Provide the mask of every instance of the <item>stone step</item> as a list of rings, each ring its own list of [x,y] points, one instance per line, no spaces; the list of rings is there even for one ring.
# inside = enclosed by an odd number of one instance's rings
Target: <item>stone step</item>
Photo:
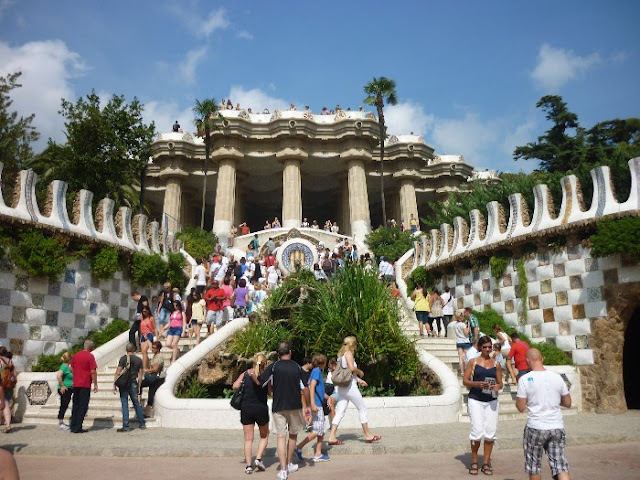
[[[122,418],[121,411],[116,415],[110,413],[103,416],[96,413],[90,407],[83,423],[83,428],[98,427],[103,427],[120,428],[122,425]],[[34,413],[25,412],[23,419],[23,423],[28,424],[45,424],[54,425],[58,423],[57,411],[49,413]],[[158,427],[159,423],[153,418],[148,418],[144,421],[149,428]],[[130,425],[135,428],[139,425],[134,412],[130,412]],[[66,417],[68,423],[69,412]]]
[[[503,413],[503,406],[501,403],[500,408],[500,412],[498,417],[498,421],[515,420],[521,420],[526,421],[527,417],[527,412],[522,413],[518,412],[514,412],[508,411]],[[468,414],[465,409],[464,413],[459,413],[459,421],[463,423],[470,423],[470,418]],[[578,410],[574,408],[569,409],[562,409],[563,416],[576,415],[578,414]]]

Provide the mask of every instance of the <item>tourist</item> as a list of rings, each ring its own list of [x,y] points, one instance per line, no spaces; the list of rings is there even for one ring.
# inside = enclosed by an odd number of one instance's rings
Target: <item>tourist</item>
[[[323,230],[329,232],[327,231],[331,231],[332,223],[330,220],[326,220],[324,224]]]
[[[250,233],[250,229],[248,225],[244,222],[240,224],[241,235],[247,235]]]
[[[317,220],[313,220],[313,222],[311,228],[315,229],[319,229],[319,224],[318,226]]]
[[[530,371],[530,370],[526,361],[526,352],[530,349],[530,345],[519,338],[519,334],[515,332],[511,334],[512,342],[511,348],[507,356],[507,367],[509,371],[513,385],[517,384],[515,379],[519,380],[524,375]],[[515,367],[518,371],[518,374],[516,375],[512,361],[515,363]]]
[[[424,330],[425,328],[428,337],[432,336],[432,330],[429,321],[430,304],[428,295],[425,295],[425,290],[423,285],[419,283],[414,289],[410,297],[414,302],[414,309],[419,328],[419,332],[420,336],[424,336]]]
[[[62,363],[56,375],[58,382],[58,393],[60,397],[60,406],[58,414],[59,429],[64,430],[69,430],[70,428],[68,424],[64,423],[64,418],[72,397],[73,389],[73,375],[69,366],[72,356],[71,352],[65,352],[61,357],[61,361]]]
[[[140,388],[140,392],[145,387],[149,387],[148,397],[144,412],[144,417],[149,419],[154,403],[155,393],[165,380],[163,371],[164,369],[164,358],[161,352],[162,344],[158,341],[153,341],[152,348],[153,356],[150,365],[143,369],[144,376]]]
[[[136,347],[131,343],[127,343],[126,348],[126,354],[120,358],[114,377],[114,382],[113,391],[115,395],[118,389],[121,402],[123,420],[122,427],[117,430],[117,432],[130,432],[129,413],[129,406],[128,397],[132,401],[136,414],[140,429],[146,429],[146,425],[143,411],[140,403],[141,395],[141,388],[143,372],[143,364],[141,359],[135,355]],[[128,382],[126,387],[117,387],[115,383],[126,368],[128,371],[123,374],[128,376]]]
[[[207,309],[206,318],[206,323],[209,335],[214,333],[216,327],[221,327],[222,325],[223,308],[222,303],[225,297],[225,292],[220,287],[219,281],[215,279],[205,294],[204,299],[206,302]]]
[[[478,340],[478,347],[481,352],[480,356],[476,358],[466,366],[462,384],[469,388],[468,408],[471,424],[469,437],[471,446],[471,463],[469,467],[469,474],[478,475],[478,451],[481,443],[484,438],[484,456],[481,471],[490,476],[493,472],[491,461],[491,455],[496,436],[499,410],[498,401],[498,393],[502,386],[502,373],[500,365],[491,357],[492,349],[491,337],[485,336]]]
[[[412,233],[414,233],[418,231],[419,223],[417,219],[415,217],[414,219],[414,214],[410,214],[410,216],[409,225]]]
[[[12,361],[12,353],[5,346],[0,346],[0,375],[6,372],[6,375],[10,384],[0,385],[0,410],[2,413],[5,427],[4,432],[9,434],[12,430],[11,423],[12,412],[11,411],[12,407],[11,402],[15,385],[17,382],[17,376],[14,365]]]
[[[331,279],[334,272],[334,265],[332,261],[331,260],[330,254],[328,249],[326,249],[323,258],[321,262],[322,268],[327,279]]]
[[[222,257],[220,264],[220,266],[214,278],[214,280],[218,282],[218,284],[222,284],[224,279],[227,275],[227,272],[229,263],[229,259],[226,257]]]
[[[507,356],[511,349],[510,341],[510,337],[504,332],[499,324],[494,324],[492,329],[496,335],[496,338],[501,348],[501,352],[503,356]]]
[[[255,284],[261,282],[265,274],[264,259],[262,255],[260,255],[257,260],[253,262],[251,281]]]
[[[254,238],[250,241],[248,247],[249,249],[247,253],[248,253],[252,252],[253,256],[257,256],[258,254],[260,245],[259,244],[258,234],[254,234]]]
[[[196,345],[199,345],[201,337],[201,331],[200,333],[201,326],[206,322],[207,303],[198,292],[195,292],[192,307],[192,312],[190,321],[191,325],[190,332],[190,339],[195,335],[196,341]]]
[[[268,219],[265,222],[265,224],[263,228],[265,230],[271,229],[271,225]]]
[[[273,222],[272,223],[272,228],[275,229],[277,228],[281,228],[281,224],[278,218],[279,217],[275,217]]]
[[[280,272],[277,260],[274,260],[274,264],[267,268],[267,285],[269,290],[273,290],[273,289],[277,288],[280,276]]]
[[[172,131],[175,132],[179,132],[181,127],[180,126],[179,122],[176,120],[172,127]]]
[[[523,443],[525,460],[525,470],[531,480],[541,480],[541,471],[542,451],[546,451],[553,478],[560,480],[570,480],[569,466],[564,453],[566,441],[562,412],[559,407],[571,408],[571,398],[568,387],[560,375],[544,368],[542,355],[538,349],[530,348],[526,354],[526,359],[530,372],[524,375],[518,382],[516,406],[521,413],[528,409],[528,418],[524,433]]]
[[[223,98],[219,106],[219,109],[222,110],[226,109],[226,100]]]
[[[448,325],[452,320],[454,312],[454,300],[453,296],[450,292],[450,288],[447,286],[444,287],[444,292],[440,295],[442,300],[444,303],[442,309],[444,324],[444,337],[448,336]]]
[[[245,463],[246,461],[245,473],[250,474],[255,470],[260,471],[266,470],[262,458],[268,444],[269,428],[269,414],[267,402],[267,391],[257,379],[266,369],[267,358],[263,353],[257,353],[253,360],[254,367],[240,374],[232,386],[235,391],[244,383],[244,391],[242,397],[240,413],[240,421],[243,426]],[[260,439],[255,460],[252,464],[252,452],[254,436],[254,424],[258,424]]]
[[[223,312],[221,321],[220,325],[216,324],[216,328],[219,328],[234,319],[233,311],[233,307],[231,305],[231,298],[233,295],[233,289],[230,284],[231,280],[229,276],[224,278],[221,288],[223,290],[224,296],[222,300],[222,308]]]
[[[326,274],[323,269],[320,269],[319,264],[315,263],[313,267],[314,278],[319,281],[324,283],[328,281],[327,275]]]
[[[273,399],[272,408],[274,429],[278,437],[277,444],[277,450],[280,466],[279,479],[284,480],[288,478],[288,474],[298,470],[298,465],[291,461],[297,441],[298,432],[304,425],[304,416],[310,417],[310,411],[308,407],[308,389],[302,385],[302,370],[298,364],[291,359],[291,348],[287,342],[281,342],[278,347],[277,352],[279,356],[279,361],[272,363],[259,376],[259,384],[264,385],[271,381],[273,392]]]
[[[167,336],[166,347],[171,348],[172,350],[172,363],[175,362],[178,356],[178,344],[180,339],[186,330],[186,319],[183,312],[182,303],[178,300],[174,300],[173,305],[174,311],[171,313],[170,318],[169,328]]]
[[[330,461],[329,457],[322,453],[322,447],[324,436],[327,430],[325,422],[324,405],[330,396],[325,394],[325,386],[322,372],[326,365],[326,356],[319,354],[315,354],[311,362],[313,366],[309,379],[309,390],[312,419],[312,430],[307,437],[298,444],[295,451],[298,457],[299,461],[303,461],[302,449],[308,443],[317,438],[317,441],[313,461],[316,463]]]
[[[428,322],[433,336],[437,336],[444,337],[443,332],[444,328],[443,321],[443,308],[444,302],[439,293],[438,289],[434,287],[431,294],[429,296],[430,309]]]
[[[472,343],[470,348],[465,352],[465,366],[471,362],[474,359],[480,356],[481,352],[479,347],[478,345],[478,341],[477,341],[473,343]]]
[[[129,332],[129,342],[135,345],[139,345],[141,343],[140,334],[140,321],[143,307],[149,305],[148,297],[139,293],[140,292],[135,291],[132,294],[133,300],[137,302],[135,315],[133,323],[131,328]],[[138,342],[136,342],[136,334],[138,334]]]
[[[301,227],[304,228],[309,228],[310,225],[307,218],[305,216],[302,223],[301,222]]]
[[[263,109],[263,114],[270,114],[270,112],[268,108],[264,108],[266,109]]]
[[[156,331],[155,333],[156,337],[160,338],[164,337],[170,316],[173,310],[174,293],[171,288],[171,284],[167,281],[163,286],[163,290],[158,295],[159,300],[156,312]]]
[[[230,233],[231,233],[231,237],[234,238],[237,236],[238,229],[237,228],[235,225],[232,225]]]
[[[237,103],[236,104],[235,110],[237,111],[240,111],[241,109],[240,103],[239,102]]]
[[[339,227],[337,223],[337,222],[334,221],[331,227],[330,226],[330,231],[333,233],[338,234],[339,232]]]
[[[196,291],[195,287],[192,287],[189,293],[186,298],[186,302],[184,302],[184,312],[189,332],[192,335],[193,331],[191,328],[191,323],[193,311],[193,303],[195,299],[195,295]]]
[[[233,105],[231,99],[228,99],[227,102],[226,108],[227,110],[231,110],[233,109]]]
[[[455,333],[456,346],[458,354],[460,375],[463,375],[465,368],[465,358],[466,352],[470,349],[472,345],[469,341],[469,332],[470,328],[468,322],[464,321],[464,316],[461,311],[457,311],[454,316],[455,320],[453,324],[453,328]]]
[[[479,337],[479,322],[477,318],[473,315],[471,307],[465,307],[464,311],[464,315],[467,320],[469,324],[470,329],[469,334],[469,341],[471,344],[475,344]]]
[[[232,296],[231,301],[233,305],[234,313],[234,318],[242,318],[246,317],[247,313],[247,304],[250,299],[248,290],[246,287],[247,283],[245,278],[241,278],[238,282],[238,285],[234,291]]]
[[[203,265],[202,259],[197,259],[196,262],[197,266],[196,266],[193,278],[196,280],[196,291],[201,295],[203,294],[206,287],[207,281],[206,269]]]
[[[296,104],[291,103],[289,109],[291,111],[296,111],[297,109],[295,105]]]
[[[393,266],[386,257],[382,256],[380,259],[380,263],[378,267],[379,276],[386,284],[392,281],[394,274]]]
[[[255,289],[251,297],[251,309],[250,313],[261,311],[264,305],[263,304],[267,296],[267,294],[263,288],[261,282],[255,282]]]
[[[276,248],[276,244],[273,238],[271,237],[270,236],[267,242],[267,246],[268,252],[269,254],[273,254]]]
[[[89,404],[91,391],[91,385],[93,381],[93,392],[98,392],[97,371],[97,365],[94,357],[91,351],[96,347],[92,340],[88,339],[84,341],[83,350],[76,353],[71,361],[70,368],[73,373],[73,382],[72,413],[70,427],[71,433],[84,433],[88,431],[82,428],[83,422],[87,412]]]
[[[357,408],[364,435],[365,442],[372,443],[381,440],[381,436],[373,435],[369,429],[367,411],[361,394],[358,388],[359,385],[364,387],[368,386],[367,382],[362,379],[364,372],[358,368],[355,359],[354,354],[357,348],[357,341],[355,336],[348,336],[344,339],[343,344],[338,353],[337,361],[341,363],[342,368],[347,368],[353,373],[352,380],[345,386],[337,386],[339,400],[336,406],[335,416],[333,420],[330,433],[330,437],[328,441],[329,445],[341,445],[345,443],[336,437],[338,427],[344,416],[349,402],[353,403]]]
[[[150,307],[145,305],[142,309],[139,337],[140,336],[141,349],[143,360],[143,365],[148,365],[148,351],[155,339],[154,334],[156,327],[155,321],[151,313]]]

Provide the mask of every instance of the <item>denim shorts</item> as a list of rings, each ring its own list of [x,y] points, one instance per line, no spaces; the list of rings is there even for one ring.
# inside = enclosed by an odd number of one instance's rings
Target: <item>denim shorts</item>
[[[152,333],[150,333],[145,336],[142,336],[140,340],[141,342],[142,343],[146,341],[148,341],[151,343],[155,342],[154,341],[154,334]]]
[[[183,330],[181,325],[180,327],[170,327],[168,331],[168,336],[181,336]]]
[[[461,348],[465,350],[469,350],[471,348],[472,344],[468,342],[466,343],[460,343],[456,344],[457,349],[458,348]]]
[[[171,312],[165,308],[161,308],[156,323],[159,325],[164,325],[168,323]]]

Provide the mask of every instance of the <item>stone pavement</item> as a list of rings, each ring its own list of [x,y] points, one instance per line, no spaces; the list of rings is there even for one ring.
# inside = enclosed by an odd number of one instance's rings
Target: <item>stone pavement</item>
[[[137,429],[125,434],[116,432],[115,428],[90,428],[87,434],[72,434],[51,425],[16,424],[11,434],[0,434],[0,447],[7,449],[19,457],[26,455],[49,456],[148,457],[230,457],[241,458],[243,454],[243,438],[241,430],[213,430],[150,428],[143,431]],[[328,448],[330,456],[366,454],[403,454],[441,452],[463,453],[468,451],[469,425],[464,423],[450,423],[415,427],[395,428],[376,428],[372,424],[372,431],[384,438],[376,444],[365,444],[361,430],[339,430],[339,436],[346,444]],[[636,410],[619,415],[578,414],[564,418],[569,448],[580,445],[609,444],[628,442],[640,442],[640,411]],[[525,420],[511,420],[499,422],[496,450],[521,449]],[[271,434],[266,457],[275,457],[276,437]],[[309,445],[305,451],[310,454]]]

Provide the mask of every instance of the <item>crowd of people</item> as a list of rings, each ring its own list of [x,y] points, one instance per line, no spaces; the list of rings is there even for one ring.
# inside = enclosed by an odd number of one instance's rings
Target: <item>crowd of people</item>
[[[231,99],[227,99],[223,98],[218,107],[219,110],[234,110],[239,111],[243,110],[239,102],[234,103]],[[321,112],[322,115],[334,115],[343,110],[347,111],[351,111],[350,107],[343,109],[340,105],[336,105],[335,108],[330,109],[325,106],[322,107]],[[288,110],[291,111],[297,111],[298,109],[294,103],[290,103]],[[249,114],[258,113],[258,111],[254,112],[251,106],[245,109]],[[304,105],[304,111],[311,112],[310,105]],[[264,108],[261,114],[270,114],[269,108]],[[358,111],[360,112],[364,112],[363,106],[359,106]]]

